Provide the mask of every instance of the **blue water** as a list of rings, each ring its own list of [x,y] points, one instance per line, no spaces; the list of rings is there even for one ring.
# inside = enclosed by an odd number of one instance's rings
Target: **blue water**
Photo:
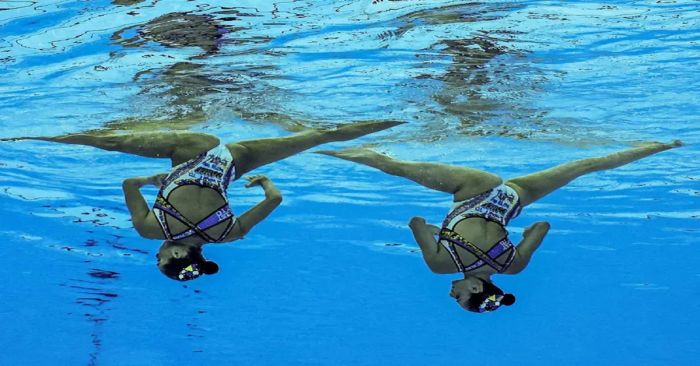
[[[0,143],[0,245],[4,282],[0,297],[0,365],[447,365],[471,363],[502,365],[695,365],[700,354],[700,255],[697,238],[700,228],[700,76],[700,4],[696,1],[549,2],[373,1],[97,1],[40,0],[0,2],[0,137],[45,136],[100,129],[127,131],[182,129],[212,133],[228,141],[285,135],[310,127],[329,127],[356,120],[392,118],[410,122],[394,129],[325,148],[368,146],[398,158],[466,165],[511,178],[575,159],[607,154],[643,141],[682,139],[687,145],[618,169],[584,177],[526,209],[509,227],[514,242],[533,221],[550,221],[552,229],[526,271],[516,276],[494,276],[495,283],[518,297],[516,305],[485,316],[465,312],[447,295],[455,275],[434,275],[427,269],[405,223],[416,214],[440,223],[452,198],[348,162],[308,152],[260,169],[284,192],[284,204],[240,242],[205,247],[205,255],[221,264],[220,274],[182,285],[163,277],[156,268],[154,256],[160,242],[141,239],[132,228],[119,185],[124,178],[167,171],[168,162],[82,147],[29,141]],[[263,193],[235,181],[229,192],[234,211],[241,213],[262,199]],[[180,18],[200,36],[148,34],[164,16]],[[228,29],[216,40],[217,29]]]

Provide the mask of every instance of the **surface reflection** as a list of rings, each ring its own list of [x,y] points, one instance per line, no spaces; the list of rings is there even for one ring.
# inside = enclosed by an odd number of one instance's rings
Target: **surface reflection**
[[[141,86],[140,96],[159,101],[160,105],[151,116],[131,117],[112,121],[105,124],[104,128],[92,133],[108,132],[116,130],[150,130],[162,128],[184,130],[209,119],[212,114],[224,114],[254,122],[263,121],[277,124],[290,131],[299,131],[305,129],[304,118],[296,118],[277,111],[271,100],[282,91],[264,82],[265,78],[273,78],[271,71],[276,70],[276,66],[261,64],[215,63],[212,58],[221,55],[219,51],[223,44],[244,45],[253,45],[269,42],[269,38],[254,36],[240,36],[236,33],[244,28],[226,24],[243,18],[260,16],[232,8],[224,8],[214,13],[222,18],[179,12],[165,14],[144,24],[125,28],[114,33],[111,38],[113,42],[127,48],[144,48],[152,41],[169,48],[196,47],[202,49],[204,53],[162,68],[142,70],[133,77],[133,81]],[[262,52],[253,48],[235,52],[238,56]]]
[[[214,18],[208,15],[175,12],[160,16],[142,25],[126,28],[116,32],[112,35],[112,39],[125,47],[140,47],[149,41],[156,42],[164,46],[177,48],[184,47],[199,47],[207,54],[216,53],[221,45],[220,41],[224,34],[234,30],[220,23]],[[131,30],[136,30],[136,35],[128,36]]]
[[[136,74],[132,80],[142,87],[139,96],[155,100],[159,106],[151,115],[125,118],[109,122],[104,127],[109,130],[187,129],[217,116],[233,117],[249,121],[274,123],[290,131],[298,131],[308,127],[318,127],[312,115],[288,114],[292,91],[279,88],[266,81],[293,76],[280,69],[279,59],[288,56],[279,47],[273,54],[263,47],[272,39],[242,32],[247,29],[236,25],[249,17],[261,17],[266,15],[233,8],[216,8],[205,14],[178,12],[165,14],[143,24],[123,29],[114,33],[111,40],[126,48],[152,49],[154,43],[171,49],[193,47],[203,50],[200,54],[164,67],[147,69]],[[417,59],[427,65],[448,63],[444,68],[436,69],[426,65],[426,73],[414,76],[417,84],[431,80],[441,83],[427,95],[435,104],[421,105],[419,113],[432,119],[426,135],[432,140],[446,130],[455,130],[465,136],[486,136],[495,135],[513,138],[546,138],[551,131],[559,131],[563,127],[547,119],[546,112],[532,107],[531,97],[547,79],[527,57],[528,53],[514,46],[520,33],[507,30],[481,30],[481,26],[470,29],[459,26],[474,23],[483,24],[503,18],[521,7],[513,4],[478,4],[473,3],[418,11],[398,17],[396,29],[378,36],[388,41],[405,36],[418,28],[428,26],[439,31],[429,37],[433,41],[427,48],[417,51]],[[454,26],[454,33],[439,27],[444,25]],[[250,56],[260,54],[255,63],[250,61]],[[468,35],[454,39],[453,34]],[[239,47],[224,48],[227,43]],[[410,88],[417,86],[408,84],[401,87]],[[413,135],[414,139],[422,140],[420,135]]]
[[[484,4],[472,3],[468,4],[418,11],[399,18],[402,24],[395,32],[386,33],[383,37],[400,37],[417,27],[449,25],[476,23],[484,26],[461,28],[456,32],[443,31],[433,44],[417,55],[427,65],[446,59],[450,61],[446,69],[436,71],[427,66],[428,72],[416,76],[417,81],[432,80],[441,82],[439,89],[430,96],[440,107],[426,106],[428,112],[439,116],[440,121],[431,122],[432,130],[445,130],[449,120],[456,119],[459,133],[468,136],[500,136],[518,139],[552,139],[554,133],[566,133],[568,128],[558,121],[548,118],[546,110],[539,109],[531,103],[549,77],[530,60],[528,51],[519,49],[517,45],[522,33],[507,29],[487,29],[488,22],[502,20],[509,14],[522,8],[519,4]],[[468,34],[468,37],[452,38],[450,34]]]
[[[123,5],[127,6],[136,4],[146,1],[144,0],[112,0],[113,4],[118,5]]]

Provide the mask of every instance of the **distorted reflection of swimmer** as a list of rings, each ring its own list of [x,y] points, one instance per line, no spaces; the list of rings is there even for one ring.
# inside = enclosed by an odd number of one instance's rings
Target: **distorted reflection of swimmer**
[[[127,206],[130,212],[133,225],[141,236],[151,239],[165,239],[157,254],[159,270],[170,278],[182,281],[194,279],[204,274],[215,274],[220,269],[215,262],[206,260],[202,253],[202,246],[209,243],[224,243],[240,239],[274,210],[282,201],[282,194],[267,177],[260,175],[249,176],[246,188],[259,186],[265,191],[265,199],[249,210],[237,217],[232,213],[227,196],[227,189],[230,182],[261,166],[272,163],[324,143],[349,140],[392,127],[402,123],[393,121],[367,121],[343,125],[334,129],[315,129],[285,137],[261,139],[224,143],[212,135],[190,132],[153,132],[122,134],[76,134],[54,137],[33,137],[13,138],[4,140],[21,140],[30,139],[91,146],[102,149],[155,158],[169,158],[173,167],[169,173],[145,177],[129,178],[123,181],[123,189]],[[146,185],[155,185],[161,187],[151,210],[139,189]]]
[[[462,273],[465,279],[453,281],[450,294],[463,309],[479,313],[493,311],[504,305],[509,306],[515,302],[515,296],[504,292],[493,283],[491,276],[495,274],[516,274],[525,269],[550,228],[548,222],[536,222],[524,230],[522,241],[516,245],[510,241],[506,227],[511,219],[519,215],[522,209],[582,175],[618,167],[666,150],[681,146],[681,142],[677,140],[669,144],[651,143],[602,157],[582,159],[563,164],[549,169],[505,181],[493,174],[475,169],[432,163],[400,161],[368,149],[352,149],[340,151],[320,151],[322,153],[369,166],[389,174],[406,178],[426,187],[453,195],[453,205],[441,226],[430,225],[421,217],[411,218],[409,225],[429,268],[437,274]]]

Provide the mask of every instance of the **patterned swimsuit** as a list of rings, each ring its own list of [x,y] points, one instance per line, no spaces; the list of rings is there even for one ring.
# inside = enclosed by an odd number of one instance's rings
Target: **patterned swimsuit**
[[[439,236],[440,242],[451,256],[459,272],[469,272],[487,265],[501,273],[505,272],[515,258],[515,247],[508,238],[507,234],[493,245],[486,251],[481,250],[478,246],[470,242],[454,231],[455,227],[463,220],[474,217],[478,217],[490,221],[495,222],[505,228],[509,221],[517,216],[521,210],[517,193],[510,187],[502,184],[490,190],[460,202],[455,202],[444,222]],[[455,247],[460,247],[475,256],[478,260],[468,265],[464,265]],[[500,259],[505,256],[505,260]]]
[[[230,152],[226,146],[222,144],[190,160],[175,166],[173,170],[165,179],[156,199],[153,209],[156,217],[167,240],[174,241],[185,239],[196,235],[207,242],[220,242],[229,234],[235,223],[235,217],[229,206],[226,191],[229,183],[235,176],[235,166]],[[185,185],[192,185],[214,189],[222,198],[225,203],[199,222],[194,223],[183,215],[169,202],[169,198],[173,191]],[[180,233],[173,233],[167,222],[167,215],[172,217],[188,228]],[[224,231],[219,237],[215,238],[204,232],[208,229],[225,221],[228,221]]]

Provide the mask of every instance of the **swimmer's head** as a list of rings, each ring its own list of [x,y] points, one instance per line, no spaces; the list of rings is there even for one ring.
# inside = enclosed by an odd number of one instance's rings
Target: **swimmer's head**
[[[511,294],[506,294],[499,288],[489,281],[485,281],[475,276],[469,276],[462,280],[453,281],[450,296],[456,299],[457,303],[466,310],[479,313],[488,312],[497,310],[501,306],[511,306],[515,301],[515,296]]]
[[[179,281],[186,281],[195,279],[205,274],[210,275],[217,273],[219,269],[218,265],[212,261],[208,261],[203,257],[201,247],[182,244],[171,241],[165,241],[161,246],[156,256],[158,260],[157,264],[160,271],[169,278]]]

